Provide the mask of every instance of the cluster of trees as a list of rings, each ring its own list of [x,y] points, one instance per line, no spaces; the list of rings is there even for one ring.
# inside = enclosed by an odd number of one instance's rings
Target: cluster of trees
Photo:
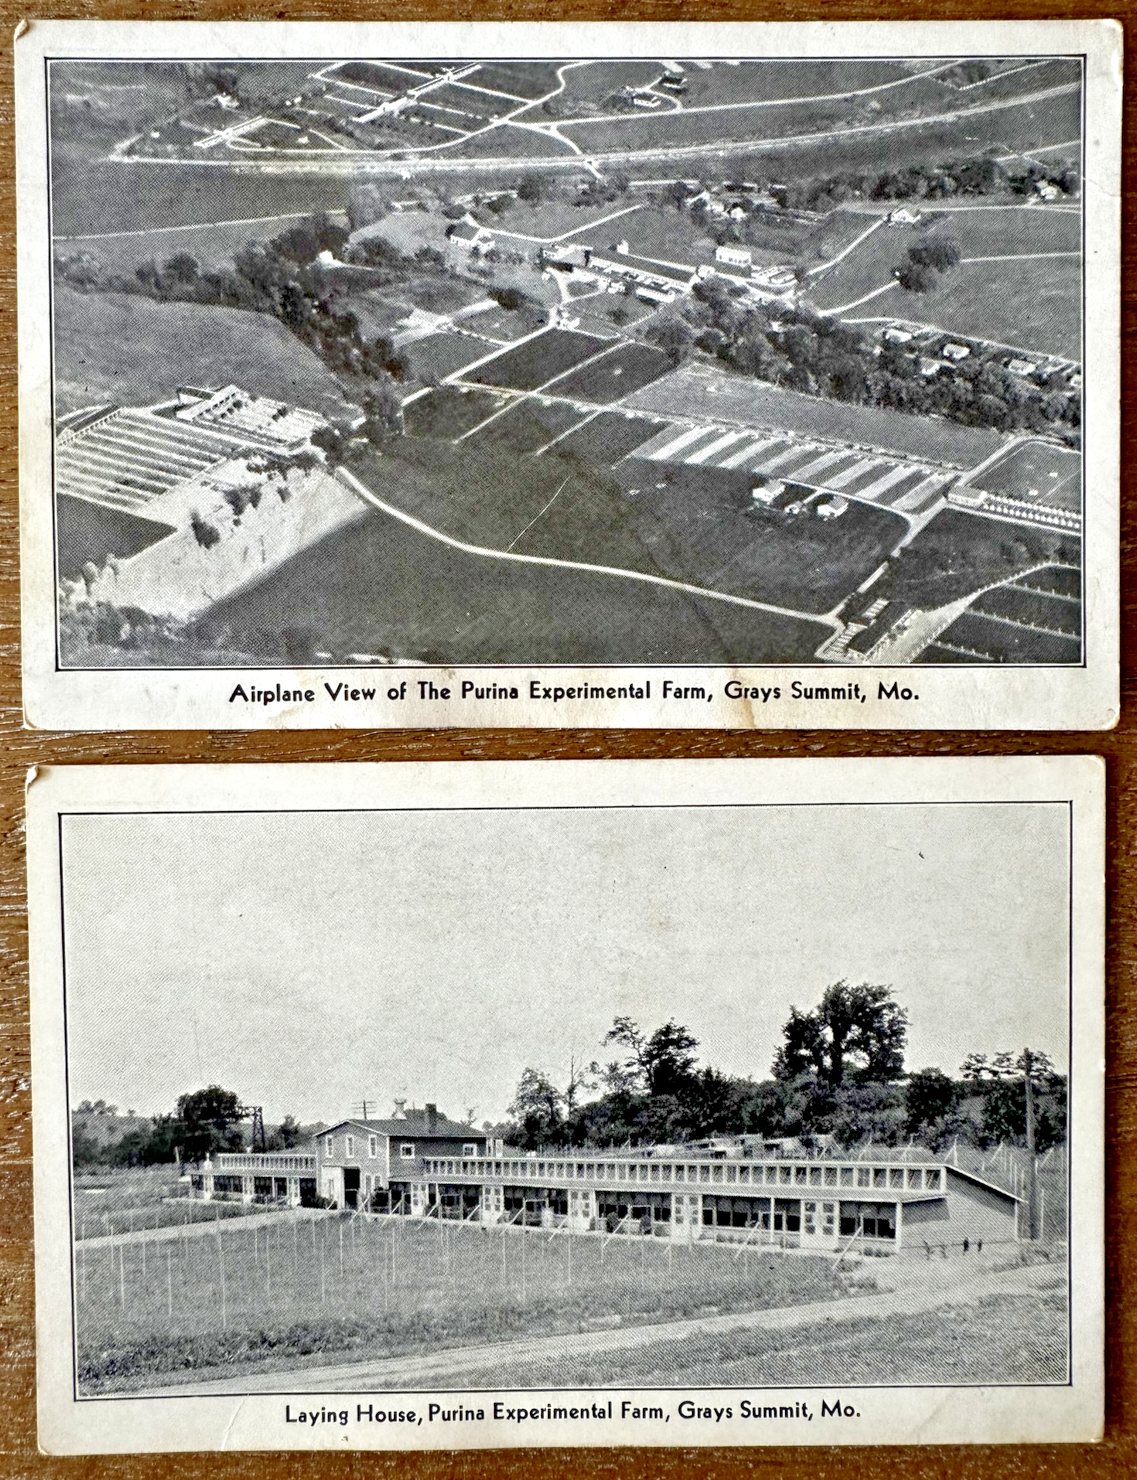
[[[715,277],[696,284],[690,300],[655,319],[647,333],[677,361],[695,349],[714,356],[741,373],[806,394],[925,415],[938,415],[967,425],[1054,433],[1077,446],[1081,417],[1079,399],[1067,393],[1059,378],[1041,385],[1012,374],[997,362],[974,355],[954,366],[941,368],[933,377],[921,374],[920,357],[903,346],[881,345],[859,327],[816,312],[807,305],[772,308],[752,303],[741,288]]]
[[[345,252],[349,233],[325,214],[316,214],[267,241],[249,243],[236,254],[232,264],[205,268],[188,252],[178,252],[166,260],[141,263],[132,275],[111,271],[94,255],[85,251],[59,257],[55,266],[62,279],[81,291],[137,293],[159,301],[177,301],[263,312],[273,315],[322,359],[336,375],[382,381],[402,375],[404,369],[385,340],[366,340],[354,313],[339,310],[327,270],[316,259],[326,250],[339,259]],[[376,238],[348,254],[373,271],[370,281],[384,286],[404,281],[411,272],[441,269],[443,257],[428,247],[408,258],[386,243]]]
[[[962,257],[962,252],[958,241],[950,238],[925,238],[908,247],[907,260],[894,270],[894,274],[904,290],[916,293],[925,293],[933,290],[938,284],[942,275],[958,265]]]
[[[1024,1144],[1026,1133],[1026,1073],[1030,1074],[1034,1094],[1037,1149],[1041,1151],[1065,1139],[1066,1083],[1044,1054],[969,1056],[956,1079],[934,1066],[907,1073],[903,1067],[908,1018],[885,985],[840,981],[829,987],[813,1010],[792,1009],[768,1079],[731,1076],[698,1062],[698,1043],[687,1027],[672,1020],[647,1033],[628,1017],[617,1017],[603,1042],[622,1051],[611,1061],[571,1067],[563,1087],[539,1069],[527,1068],[521,1076],[503,1133],[510,1142],[528,1150],[551,1146],[584,1146],[691,1141],[717,1134],[753,1134],[770,1138],[831,1136],[844,1147],[868,1141],[895,1146],[912,1140],[938,1151],[957,1141],[982,1147],[1002,1141]]]
[[[178,1097],[173,1114],[154,1116],[142,1124],[127,1124],[118,1135],[116,1126],[92,1126],[89,1121],[96,1116],[115,1118],[115,1107],[81,1102],[73,1117],[72,1134],[73,1160],[76,1170],[166,1164],[179,1161],[196,1162],[215,1151],[239,1151],[246,1149],[241,1101],[236,1093],[213,1085]],[[266,1150],[284,1150],[299,1144],[303,1130],[293,1116],[288,1116],[266,1136]]]
[[[1078,171],[1065,163],[1050,167],[1034,161],[1023,166],[1006,164],[985,154],[939,164],[915,163],[901,168],[871,172],[846,172],[787,183],[771,183],[764,187],[780,208],[825,213],[852,199],[884,201],[924,200],[937,201],[961,197],[997,194],[1030,195],[1042,184],[1050,183],[1068,196],[1076,194],[1081,186]],[[768,168],[768,161],[755,160],[758,169]],[[747,172],[747,178],[761,183],[761,177]]]

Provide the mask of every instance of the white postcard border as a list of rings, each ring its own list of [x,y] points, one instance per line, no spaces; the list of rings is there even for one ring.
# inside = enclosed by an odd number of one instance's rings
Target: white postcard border
[[[20,458],[25,722],[32,727],[65,729],[570,727],[1003,729],[1104,729],[1117,723],[1119,683],[1119,500],[1120,28],[1111,21],[747,23],[538,23],[379,25],[34,21],[16,42]],[[1085,364],[1093,370],[1085,393],[1084,660],[1082,667],[861,667],[790,665],[739,668],[680,665],[508,666],[101,670],[58,670],[51,477],[52,455],[49,320],[51,247],[48,234],[44,59],[50,56],[352,55],[363,46],[376,57],[426,50],[517,56],[602,54],[935,55],[988,52],[1085,54]],[[241,700],[238,687],[263,697]],[[492,686],[518,694],[502,699]]]
[[[27,799],[35,1173],[38,1395],[41,1448],[53,1453],[101,1453],[228,1449],[435,1449],[617,1444],[714,1445],[952,1442],[1056,1442],[1100,1438],[1104,1411],[1104,767],[1095,756],[967,759],[412,763],[350,765],[49,767],[32,776]],[[557,807],[884,803],[1062,801],[1071,807],[1071,933],[1070,1194],[1079,1216],[1070,1220],[1071,1378],[1068,1386],[813,1388],[478,1393],[474,1407],[501,1402],[515,1417],[468,1423],[418,1422],[430,1405],[472,1405],[464,1391],[392,1394],[381,1406],[416,1412],[416,1422],[382,1425],[356,1421],[357,1404],[378,1406],[376,1393],[285,1393],[234,1397],[76,1398],[74,1389],[70,1188],[60,877],[60,817],[75,812],[378,810],[450,807]],[[566,1421],[516,1417],[516,1410],[612,1401],[612,1418]],[[806,1407],[794,1419],[744,1419],[738,1410],[741,1397]],[[349,1422],[305,1428],[287,1418],[291,1408],[327,1406],[349,1412]],[[623,1402],[663,1406],[665,1420],[619,1420]],[[677,1406],[685,1397],[711,1416],[683,1420]]]

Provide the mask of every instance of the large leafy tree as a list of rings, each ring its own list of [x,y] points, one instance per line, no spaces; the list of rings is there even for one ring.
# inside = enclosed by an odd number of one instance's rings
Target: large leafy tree
[[[772,1065],[775,1078],[785,1082],[808,1072],[830,1090],[842,1086],[848,1074],[862,1081],[893,1082],[903,1075],[903,1053],[906,1042],[907,1013],[893,1000],[889,986],[866,983],[851,985],[846,979],[829,986],[817,1008],[805,1013],[794,1007],[783,1028],[784,1042]]]
[[[534,1149],[563,1140],[565,1097],[546,1074],[532,1068],[526,1068],[521,1075],[509,1112],[517,1128],[522,1146],[526,1149]]]
[[[176,1105],[177,1118],[185,1128],[184,1142],[185,1154],[189,1160],[200,1160],[214,1151],[231,1151],[243,1149],[244,1140],[240,1125],[242,1117],[240,1099],[236,1094],[217,1085],[212,1085],[198,1091],[180,1096]]]
[[[937,1125],[954,1112],[959,1098],[959,1092],[955,1083],[939,1068],[932,1067],[915,1071],[908,1079],[905,1099],[906,1115],[906,1130],[909,1135],[917,1135],[926,1129]]]
[[[671,1020],[655,1030],[650,1036],[644,1034],[633,1020],[626,1016],[618,1016],[604,1039],[605,1044],[615,1042],[629,1050],[629,1058],[625,1067],[638,1081],[641,1088],[650,1095],[680,1096],[693,1086],[698,1042],[687,1028]]]

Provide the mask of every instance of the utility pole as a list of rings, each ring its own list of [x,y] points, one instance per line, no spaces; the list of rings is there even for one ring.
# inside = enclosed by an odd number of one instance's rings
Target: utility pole
[[[1028,1224],[1030,1241],[1037,1241],[1039,1237],[1037,1169],[1033,1075],[1034,1060],[1030,1049],[1026,1047],[1023,1054],[1025,1093],[1026,1143],[1028,1163]]]

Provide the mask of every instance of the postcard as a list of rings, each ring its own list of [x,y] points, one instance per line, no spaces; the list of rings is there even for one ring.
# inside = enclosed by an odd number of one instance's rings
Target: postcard
[[[787,24],[174,24],[35,21],[16,42],[25,718],[58,729],[523,726],[1106,728],[1118,703],[1120,28],[1107,21]]]
[[[50,1454],[242,1449],[411,1450],[549,1446],[1056,1442],[1100,1438],[1103,1411],[1103,769],[1094,757],[978,759],[545,762],[48,768],[33,776],[28,797],[39,1441]]]

